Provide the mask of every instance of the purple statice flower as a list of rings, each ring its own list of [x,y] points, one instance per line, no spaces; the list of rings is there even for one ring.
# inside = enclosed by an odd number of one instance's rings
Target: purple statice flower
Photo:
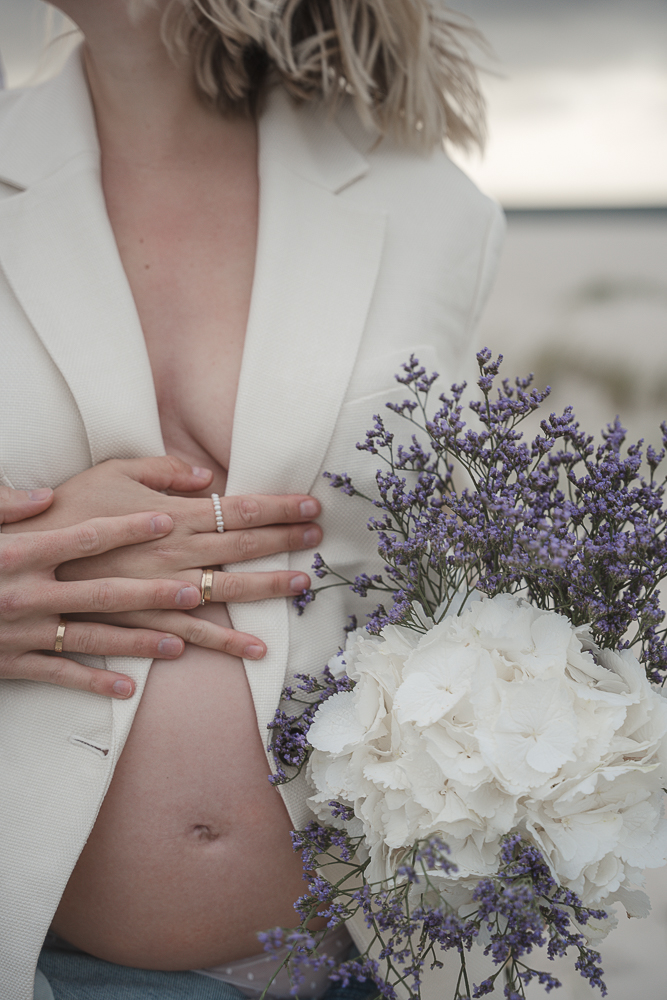
[[[362,982],[370,981],[374,982],[378,989],[378,994],[388,1000],[396,1000],[397,995],[393,987],[389,985],[381,975],[378,962],[368,957],[347,960],[329,974],[329,979],[344,988],[353,986],[355,982]]]
[[[327,574],[326,564],[319,552],[315,554],[311,567],[318,578],[324,578]]]
[[[520,834],[512,834],[505,839],[501,852],[501,866],[497,875],[479,881],[472,895],[479,906],[475,918],[486,926],[491,940],[484,951],[502,968],[514,967],[517,976],[524,984],[536,978],[549,990],[561,984],[551,974],[541,973],[519,964],[522,957],[547,944],[547,957],[564,956],[570,948],[576,949],[579,955],[574,967],[605,996],[607,991],[603,981],[599,954],[588,948],[582,934],[572,927],[572,918],[582,925],[592,918],[605,919],[606,913],[585,907],[575,893],[558,886],[537,847],[523,840]]]
[[[275,956],[285,945],[285,930],[279,927],[268,931],[258,933],[258,939],[263,946],[264,950]]]
[[[335,488],[340,489],[344,493],[351,496],[355,495],[355,490],[348,474],[332,474],[325,472],[323,475],[331,480],[331,485]]]
[[[352,808],[333,800],[328,803],[333,818],[342,820],[344,822],[348,822],[352,820],[354,816],[354,812]]]
[[[419,864],[424,869],[430,871],[440,871],[446,874],[452,874],[458,871],[457,866],[447,858],[451,853],[449,846],[442,841],[439,837],[434,836],[421,843],[415,854],[415,864]]]
[[[297,931],[275,930],[260,937],[268,951],[286,945],[291,949],[287,962],[294,983],[303,983],[303,969],[317,961],[317,941],[307,928],[315,913],[324,916],[329,927],[337,927],[359,910],[377,945],[376,958],[371,959],[368,952],[331,970],[329,979],[346,986],[354,979],[372,979],[382,997],[393,997],[395,982],[405,982],[411,996],[418,998],[425,968],[442,968],[441,952],[454,952],[462,961],[484,927],[489,941],[485,950],[497,969],[477,986],[468,983],[464,963],[461,967],[466,992],[457,991],[458,1000],[483,997],[494,991],[501,973],[505,978],[504,997],[524,996],[524,987],[535,980],[548,992],[561,984],[551,973],[532,969],[524,959],[548,941],[547,952],[549,959],[575,948],[577,970],[605,996],[598,954],[586,946],[584,939],[571,922],[573,917],[580,923],[605,914],[586,909],[574,893],[558,887],[538,849],[517,834],[506,837],[501,853],[501,866],[495,875],[479,880],[474,896],[475,910],[463,919],[450,907],[428,881],[428,871],[451,871],[447,846],[435,838],[415,844],[398,869],[396,879],[370,886],[362,877],[367,863],[357,853],[363,838],[353,838],[345,831],[313,821],[292,836],[295,849],[301,852],[307,890],[295,906],[303,924]],[[338,820],[350,821],[349,810],[332,801],[330,805]],[[326,877],[328,865],[336,861],[335,882]],[[340,877],[340,863],[347,866],[348,876]],[[331,961],[320,955],[323,964]]]
[[[315,598],[314,590],[306,588],[299,594],[293,598],[292,603],[299,615],[303,614],[308,604],[310,604]]]
[[[382,464],[376,475],[376,497],[365,497],[346,475],[327,474],[332,486],[371,502],[374,511],[367,524],[376,535],[382,572],[368,570],[347,581],[321,562],[315,570],[335,577],[362,597],[375,590],[391,594],[391,607],[384,601],[369,614],[367,628],[376,634],[388,623],[420,628],[411,611],[415,601],[431,614],[456,593],[523,593],[536,606],[565,614],[576,625],[590,624],[592,638],[599,646],[618,649],[633,644],[651,680],[660,683],[667,674],[667,631],[657,589],[667,574],[667,513],[664,508],[665,476],[658,476],[667,450],[667,422],[661,426],[663,449],[646,448],[647,476],[643,472],[643,442],[626,446],[624,430],[618,418],[606,428],[599,443],[580,429],[571,407],[543,418],[532,441],[524,438],[519,426],[544,403],[550,392],[534,389],[531,378],[499,379],[502,358],[485,349],[477,354],[480,397],[464,405],[465,384],[454,384],[448,393],[440,393],[434,413],[429,401],[438,374],[428,375],[413,355],[397,379],[412,396],[401,404],[388,404],[389,409],[406,421],[411,430],[408,442],[400,442],[379,414],[358,448],[376,456]],[[460,470],[473,485],[461,488],[455,484]]]
[[[273,774],[269,776],[269,781],[276,786],[291,781],[304,767],[311,749],[307,739],[307,734],[318,707],[333,694],[352,689],[353,683],[344,673],[336,678],[326,666],[319,678],[304,674],[295,674],[296,686],[287,686],[283,692],[283,701],[301,706],[300,710],[288,712],[280,705],[268,727],[270,734],[270,748],[274,763]]]

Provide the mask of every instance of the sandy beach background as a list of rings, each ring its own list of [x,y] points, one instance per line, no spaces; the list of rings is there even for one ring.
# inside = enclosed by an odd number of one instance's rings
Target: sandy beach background
[[[507,242],[498,278],[478,335],[478,342],[506,355],[506,374],[535,372],[538,384],[555,387],[549,408],[557,411],[571,402],[585,427],[595,430],[619,413],[632,436],[659,443],[659,423],[667,418],[667,7],[666,0],[454,0],[454,6],[476,19],[498,57],[479,56],[492,72],[484,78],[490,113],[490,139],[486,157],[456,155],[459,163],[509,210]],[[601,950],[610,1000],[663,1000],[667,994],[667,870],[647,873],[654,914],[646,921],[622,919]],[[44,33],[40,0],[0,0],[0,52],[8,86],[18,86],[34,74]],[[560,964],[564,987],[555,994],[562,1000],[581,1000],[595,995],[581,976]],[[544,993],[538,986],[528,994],[535,999]]]

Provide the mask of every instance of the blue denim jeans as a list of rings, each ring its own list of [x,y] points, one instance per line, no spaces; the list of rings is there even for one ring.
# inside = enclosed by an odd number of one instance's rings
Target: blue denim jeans
[[[137,969],[121,966],[98,959],[80,951],[44,947],[39,958],[38,968],[48,982],[55,1000],[245,1000],[242,994],[232,985],[192,972],[171,972]],[[358,982],[345,988],[332,984],[320,1000],[365,1000],[378,992],[370,982]]]

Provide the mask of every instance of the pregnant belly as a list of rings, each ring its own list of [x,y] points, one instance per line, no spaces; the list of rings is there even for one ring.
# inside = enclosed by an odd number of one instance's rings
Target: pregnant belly
[[[239,659],[189,645],[178,662],[154,661],[134,723],[94,829],[70,879],[52,926],[63,938],[95,956],[124,965],[169,970],[214,966],[261,951],[255,932],[278,925],[296,925],[293,902],[303,891],[300,860],[291,849],[289,817],[279,794],[267,781],[268,768],[243,667]],[[229,622],[221,606],[200,610],[221,624]]]

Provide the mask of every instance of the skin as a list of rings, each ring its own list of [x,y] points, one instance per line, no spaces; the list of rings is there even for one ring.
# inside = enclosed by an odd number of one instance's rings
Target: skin
[[[177,645],[169,655],[181,655],[185,642],[252,659],[261,659],[267,650],[261,639],[232,630],[227,620],[221,625],[210,620],[210,609],[197,609],[197,615],[164,608],[192,608],[199,604],[202,565],[240,561],[260,555],[303,548],[320,540],[321,532],[308,518],[320,509],[316,501],[306,496],[245,496],[221,499],[226,528],[223,536],[212,532],[214,520],[211,498],[194,500],[163,495],[166,490],[196,490],[212,477],[210,470],[197,469],[196,475],[182,460],[171,457],[105,462],[76,476],[58,488],[28,523],[6,523],[0,538],[0,563],[12,533],[22,534],[13,544],[17,565],[6,579],[0,565],[0,676],[50,680],[49,674],[20,673],[25,657],[36,649],[52,646],[58,619],[44,615],[43,596],[28,573],[22,574],[22,552],[38,547],[39,533],[81,523],[90,517],[107,518],[123,512],[161,511],[169,517],[159,539],[153,529],[145,531],[150,540],[128,544],[125,537],[101,548],[81,548],[81,558],[70,559],[55,570],[57,579],[95,581],[78,589],[80,604],[52,605],[72,621],[95,621],[112,627],[126,626],[123,637],[126,644],[141,630],[152,629],[170,632]],[[212,602],[249,601],[296,593],[309,584],[309,578],[303,573],[215,573],[213,577]],[[88,687],[98,693],[126,697],[133,693],[133,684],[123,675],[73,665],[63,660],[58,675],[70,686]],[[143,588],[147,599],[128,603],[123,596],[129,585],[122,578],[182,580],[171,602],[155,601],[155,587]],[[72,626],[66,630],[64,651],[113,654],[117,647],[89,649],[86,643],[93,630]],[[53,577],[50,549],[44,541],[43,569]],[[9,627],[20,627],[20,646],[15,643]],[[126,654],[147,655],[131,645],[124,647]],[[17,590],[23,595],[19,607],[14,599],[3,605]],[[115,688],[120,681],[131,686],[120,695]],[[154,636],[155,644],[165,638],[162,634]],[[52,660],[40,657],[44,666]],[[76,677],[87,680],[77,685]]]
[[[168,538],[71,561],[57,572],[62,579],[96,579],[102,576],[200,578],[203,552],[213,552],[222,564],[244,551],[246,556],[320,544],[321,530],[309,520],[320,512],[312,498],[247,498],[246,510],[230,499],[223,511],[233,526],[222,536],[212,536],[196,496],[224,493],[232,436],[232,421],[253,279],[258,211],[257,140],[253,121],[218,116],[198,102],[188,65],[172,63],[159,40],[159,4],[138,24],[130,22],[123,0],[63,0],[57,5],[78,23],[85,35],[85,60],[101,146],[103,188],[110,219],[148,346],[166,449],[179,461],[211,471],[202,491],[187,473],[171,482],[167,498],[160,492],[159,475],[142,479],[124,463],[108,463],[59,488],[51,508],[32,520],[38,531],[96,516],[126,515],[140,508],[167,512],[175,524]],[[91,616],[108,624],[167,624],[178,636],[174,614],[196,624],[194,640],[177,660],[153,664],[137,716],[92,834],[70,879],[52,926],[70,942],[103,959],[145,968],[182,969],[222,963],[258,952],[257,930],[297,923],[292,905],[303,889],[299,859],[291,852],[289,818],[279,795],[267,782],[267,764],[244,671],[219,589],[218,602],[192,612],[144,611]],[[262,581],[274,593],[289,592],[289,579]]]

